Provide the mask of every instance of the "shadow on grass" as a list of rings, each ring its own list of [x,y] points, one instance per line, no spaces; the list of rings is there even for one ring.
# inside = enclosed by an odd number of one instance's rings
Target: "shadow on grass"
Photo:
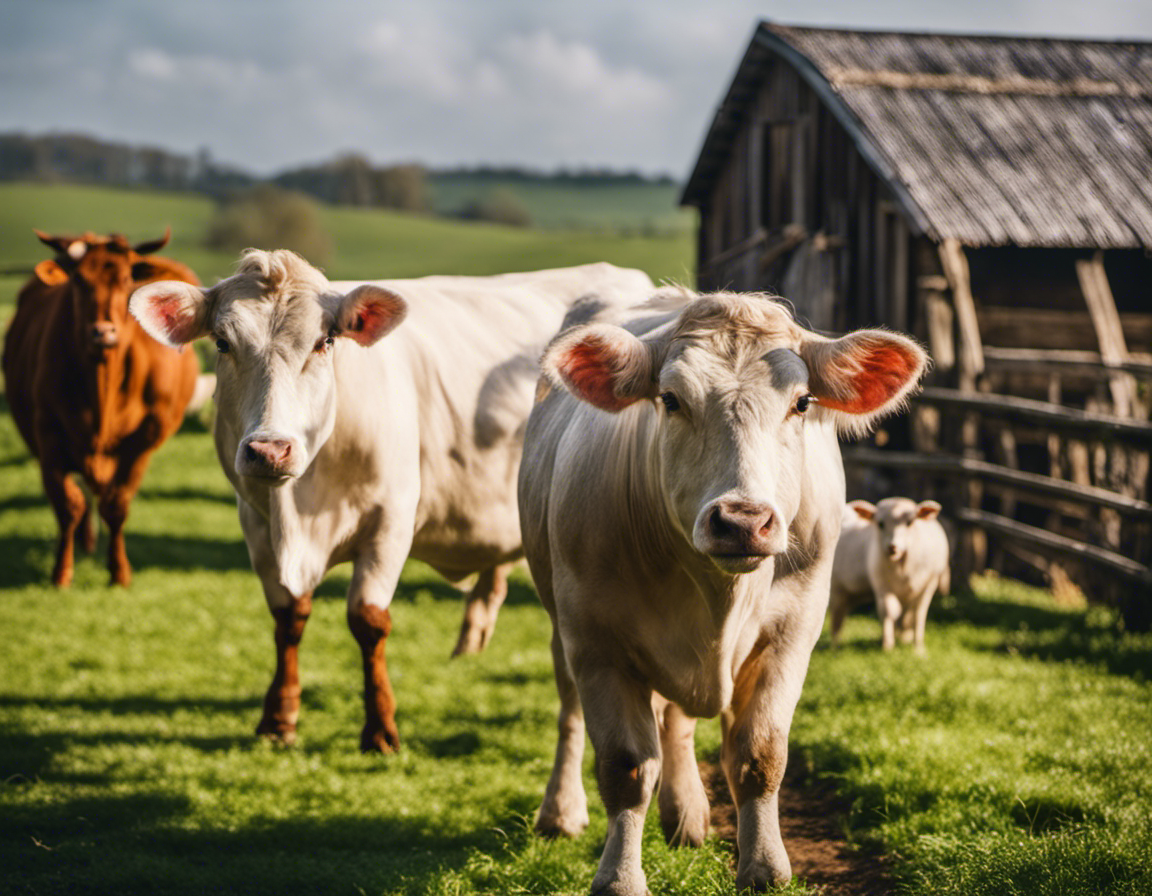
[[[499,833],[491,829],[447,836],[423,819],[409,821],[393,817],[348,814],[286,819],[256,819],[240,826],[189,824],[197,809],[187,796],[166,794],[57,799],[48,804],[29,802],[12,808],[0,817],[0,853],[8,882],[19,881],[19,892],[51,893],[192,894],[206,893],[297,894],[426,892],[443,871],[461,868],[476,849],[492,852],[502,843]]]
[[[125,538],[129,560],[136,572],[153,569],[232,571],[251,568],[244,542],[180,536],[161,536],[129,532]],[[5,538],[0,553],[0,564],[3,568],[0,578],[3,587],[18,587],[49,583],[56,547],[56,537],[13,536]],[[90,556],[78,549],[76,555],[77,566],[95,562],[103,570],[106,561],[107,537],[101,533],[96,549]]]
[[[175,487],[171,488],[159,487],[153,488],[146,485],[138,493],[137,500],[152,500],[196,501],[201,500],[224,504],[231,507],[235,507],[237,502],[234,492],[205,491],[186,487]]]
[[[992,650],[1046,662],[1065,662],[1084,663],[1105,669],[1112,674],[1128,676],[1141,680],[1146,679],[1152,670],[1152,636],[1127,634],[1118,630],[1110,613],[1100,609],[1078,612],[986,598],[960,597],[932,610],[929,624],[942,626],[965,625],[997,629],[1002,637]]]

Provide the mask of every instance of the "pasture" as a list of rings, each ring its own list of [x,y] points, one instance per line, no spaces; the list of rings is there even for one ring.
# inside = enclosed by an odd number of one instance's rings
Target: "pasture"
[[[360,658],[343,618],[347,569],[335,569],[319,592],[301,649],[303,705],[298,746],[279,749],[252,736],[272,667],[272,624],[243,544],[232,495],[203,426],[193,419],[157,454],[128,521],[128,550],[137,574],[130,590],[108,588],[100,551],[79,561],[71,590],[48,587],[55,531],[34,464],[0,406],[0,887],[5,893],[289,893],[412,894],[585,893],[606,831],[587,756],[584,768],[593,824],[577,841],[544,842],[531,835],[531,823],[551,766],[556,708],[546,619],[523,572],[517,577],[487,652],[448,662],[463,609],[457,592],[419,564],[409,563],[393,607],[395,629],[387,647],[404,750],[394,757],[359,755]],[[884,858],[893,893],[1058,896],[1152,893],[1152,637],[1119,634],[1109,612],[1058,607],[1045,593],[986,577],[969,593],[937,600],[929,617],[926,657],[879,653],[879,625],[868,612],[848,618],[841,650],[817,649],[791,733],[793,779],[839,795],[837,822],[854,852]],[[349,210],[324,211],[335,245],[332,276],[394,276],[552,266],[603,257],[664,277],[689,264],[688,242],[538,233]],[[11,268],[44,257],[27,229],[122,229],[141,239],[174,225],[173,256],[191,263],[208,283],[232,263],[196,247],[211,208],[194,198],[57,187],[0,187],[0,266]],[[730,845],[714,835],[699,851],[664,847],[654,805],[646,829],[645,866],[655,895],[733,893]],[[719,726],[707,721],[697,735],[698,758],[715,763]],[[0,284],[9,304],[17,277]],[[801,879],[788,892],[819,892]]]

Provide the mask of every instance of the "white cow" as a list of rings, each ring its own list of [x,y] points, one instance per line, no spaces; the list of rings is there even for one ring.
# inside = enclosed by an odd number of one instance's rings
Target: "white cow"
[[[477,651],[487,643],[506,590],[507,565],[522,555],[515,492],[525,421],[532,407],[538,356],[565,316],[583,297],[606,290],[641,296],[653,288],[646,274],[605,264],[493,277],[435,277],[367,283],[333,283],[291,251],[247,251],[234,276],[207,290],[169,281],[140,288],[131,299],[131,311],[155,338],[175,346],[208,335],[218,347],[215,442],[220,463],[235,489],[246,543],[276,625],[277,665],[257,733],[293,740],[301,700],[296,651],[310,611],[312,593],[332,565],[353,562],[346,617],[363,655],[366,718],[360,748],[387,753],[399,745],[383,648],[391,627],[389,607],[405,559],[411,554],[455,581],[478,571],[455,652]],[[404,320],[393,336],[378,342]]]
[[[553,659],[561,706],[556,761],[536,823],[540,833],[576,835],[589,820],[581,773],[585,714],[610,825],[593,892],[642,895],[647,890],[640,860],[641,831],[657,780],[662,827],[669,841],[698,844],[707,833],[708,805],[693,753],[695,718],[722,715],[722,761],[738,811],[738,889],[783,883],[792,875],[779,830],[777,803],[791,719],[825,612],[845,486],[836,430],[858,432],[900,404],[924,371],[926,355],[913,341],[895,334],[867,329],[833,341],[801,328],[782,303],[757,295],[687,295],[672,310],[643,309],[624,327],[595,322],[566,330],[551,343],[541,364],[553,386],[529,417],[520,481],[520,510],[526,553],[539,594],[553,621]]]
[[[851,501],[844,509],[843,531],[835,552],[830,602],[832,644],[837,645],[844,618],[853,606],[873,597],[882,627],[882,646],[887,651],[894,647],[898,628],[902,642],[915,644],[916,651],[922,654],[926,619],[930,603],[936,592],[947,593],[950,587],[949,547],[947,537],[938,519],[941,505],[931,499],[917,503],[907,498],[891,496],[874,505],[864,500]]]

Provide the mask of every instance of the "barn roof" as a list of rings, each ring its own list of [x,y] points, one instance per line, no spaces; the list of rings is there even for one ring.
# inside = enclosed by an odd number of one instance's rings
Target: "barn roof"
[[[846,130],[878,176],[886,182],[914,228],[936,240],[952,237],[972,246],[999,245],[1124,248],[1152,246],[1152,43],[988,36],[851,31],[786,26],[761,22],[712,123],[681,203],[702,205],[775,58],[791,64]]]

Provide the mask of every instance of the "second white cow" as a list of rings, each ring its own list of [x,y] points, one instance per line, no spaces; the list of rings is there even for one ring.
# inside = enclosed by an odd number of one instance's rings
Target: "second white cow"
[[[602,292],[645,295],[653,286],[646,274],[605,264],[493,277],[435,277],[356,284],[332,282],[292,252],[248,250],[234,275],[208,290],[168,280],[141,288],[131,298],[131,311],[155,338],[175,346],[206,336],[214,340],[218,353],[215,440],[219,462],[235,489],[248,552],[275,621],[276,668],[257,733],[293,740],[300,706],[298,648],[311,608],[311,594],[331,566],[350,561],[354,568],[347,598],[347,619],[363,658],[365,719],[360,748],[385,752],[398,748],[394,698],[383,653],[392,625],[389,607],[406,557],[421,558],[452,581],[478,572],[456,652],[477,650],[486,644],[505,593],[506,566],[522,554],[515,489],[525,422],[532,407],[539,353],[580,298]]]
[[[738,812],[737,889],[783,883],[792,873],[779,831],[777,803],[792,716],[825,613],[845,486],[836,430],[863,431],[876,418],[899,407],[924,370],[927,356],[912,340],[885,331],[861,331],[833,341],[798,326],[784,304],[764,297],[723,294],[697,296],[684,292],[678,302],[640,310],[622,326],[597,321],[569,329],[552,341],[541,366],[553,386],[529,417],[520,482],[520,503],[525,549],[538,592],[553,621],[552,653],[561,706],[555,763],[536,824],[541,833],[575,835],[589,822],[581,775],[585,723],[596,753],[596,773],[610,826],[592,891],[625,896],[647,892],[640,854],[643,823],[658,780],[661,825],[669,841],[699,844],[708,829],[708,804],[692,748],[696,717],[722,716],[722,762]]]
[[[916,502],[904,497],[889,497],[875,505],[863,500],[852,501],[845,507],[843,529],[835,553],[830,601],[831,635],[833,645],[837,644],[845,616],[853,606],[873,598],[882,627],[882,647],[888,651],[895,646],[897,630],[903,643],[914,643],[917,652],[923,652],[926,619],[931,600],[936,592],[947,593],[950,587],[949,548],[947,537],[938,519],[941,506],[933,500]]]

